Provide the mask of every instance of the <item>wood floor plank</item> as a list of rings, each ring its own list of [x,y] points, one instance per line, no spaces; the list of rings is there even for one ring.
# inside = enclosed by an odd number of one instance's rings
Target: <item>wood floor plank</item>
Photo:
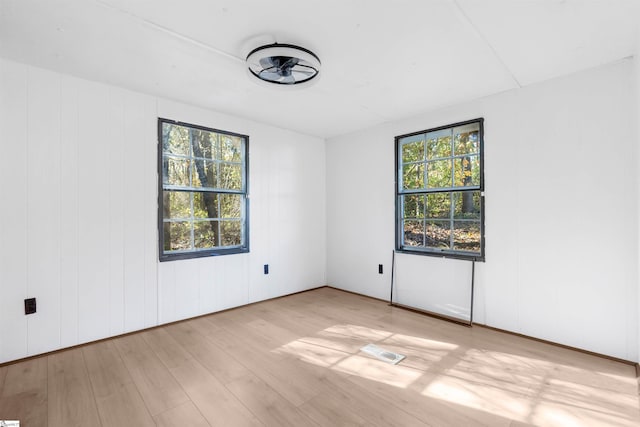
[[[263,425],[258,418],[243,405],[229,390],[195,359],[189,359],[179,366],[170,370],[174,376],[211,426],[258,426]]]
[[[151,415],[155,415],[180,405],[190,400],[167,368],[140,335],[130,335],[113,340],[125,364]]]
[[[240,401],[266,425],[279,426],[313,426],[317,424],[302,411],[301,411],[255,375],[251,374],[227,384],[227,387]]]
[[[193,427],[210,427],[210,425],[203,416],[195,405],[190,401],[155,416],[154,417],[157,427],[174,427],[178,426]]]
[[[184,322],[185,323],[194,329],[200,334],[204,336],[208,335],[220,327],[214,323],[216,322],[212,322],[208,319],[213,316],[203,316]]]
[[[118,427],[128,425],[147,427],[155,426],[155,422],[147,410],[141,397],[134,383],[129,383],[122,386],[117,392],[101,397],[97,398],[97,404],[101,421],[103,427]]]
[[[49,427],[68,427],[101,426],[93,392],[81,349],[72,349],[47,356],[48,364],[48,411]]]
[[[193,357],[188,352],[174,340],[165,328],[155,328],[141,333],[142,337],[158,357],[165,365],[169,369],[174,368],[181,365]]]
[[[207,337],[216,331],[210,330],[207,336],[203,336],[198,329],[194,329],[192,324],[186,322],[172,325],[166,329],[172,337],[190,354],[202,365],[206,368],[219,380],[224,384],[245,377],[248,369],[240,363],[233,357],[209,340]]]
[[[113,340],[96,343],[83,348],[84,355],[101,422],[103,427],[118,427],[124,425],[149,426],[156,426],[148,410],[122,359],[119,355]]]
[[[86,366],[96,398],[104,397],[120,390],[123,386],[132,382],[132,378],[118,353],[113,341],[103,341],[82,348]]]
[[[46,358],[35,358],[7,366],[4,386],[0,400],[0,419],[20,420],[24,426],[44,427],[48,426],[47,411],[47,363]]]
[[[246,367],[255,375],[264,381],[294,405],[298,406],[325,390],[324,385],[315,378],[307,373],[304,368],[296,364],[296,360],[286,356],[282,357],[253,344],[250,336],[237,334],[229,331],[225,328],[208,337],[236,358],[242,365]]]

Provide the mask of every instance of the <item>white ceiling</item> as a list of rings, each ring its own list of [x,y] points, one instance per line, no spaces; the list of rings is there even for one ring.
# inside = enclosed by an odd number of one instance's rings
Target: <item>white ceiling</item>
[[[611,62],[633,54],[640,15],[640,0],[269,0],[0,0],[0,56],[13,60],[200,106],[321,137],[330,137],[448,105],[454,104]],[[295,90],[283,90],[253,83],[246,72],[243,59],[251,48],[274,41],[301,45],[315,52],[322,61],[321,79],[313,86]]]

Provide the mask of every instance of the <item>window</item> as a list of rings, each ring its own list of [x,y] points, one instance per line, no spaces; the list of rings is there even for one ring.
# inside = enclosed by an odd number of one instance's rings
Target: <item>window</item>
[[[483,130],[483,118],[396,137],[396,225],[396,250],[431,255],[479,260],[484,260]]]
[[[162,119],[158,120],[159,143],[159,221],[160,261],[245,252],[249,252],[247,183],[248,169],[248,136]]]

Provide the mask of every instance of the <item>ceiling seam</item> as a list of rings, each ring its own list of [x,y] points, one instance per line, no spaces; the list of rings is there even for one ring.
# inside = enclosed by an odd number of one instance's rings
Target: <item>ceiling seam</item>
[[[118,8],[107,3],[101,0],[94,0],[97,4],[127,16],[151,28],[169,35],[173,37],[187,42],[219,55],[233,60],[239,62],[245,63],[244,59],[214,47],[170,29],[141,17],[123,9]]]
[[[492,45],[478,28],[473,22],[460,5],[457,0],[452,0],[452,2],[456,7],[462,16],[468,23],[475,32],[481,39],[490,49],[494,56],[508,73],[513,80],[519,88],[522,88],[522,85],[511,70],[502,59],[498,53]]]

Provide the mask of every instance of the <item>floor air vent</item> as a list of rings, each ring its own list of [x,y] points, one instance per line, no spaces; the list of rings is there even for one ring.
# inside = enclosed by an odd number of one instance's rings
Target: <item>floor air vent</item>
[[[360,349],[360,350],[377,358],[381,360],[395,365],[406,357],[403,355],[388,351],[373,344],[368,344]]]

